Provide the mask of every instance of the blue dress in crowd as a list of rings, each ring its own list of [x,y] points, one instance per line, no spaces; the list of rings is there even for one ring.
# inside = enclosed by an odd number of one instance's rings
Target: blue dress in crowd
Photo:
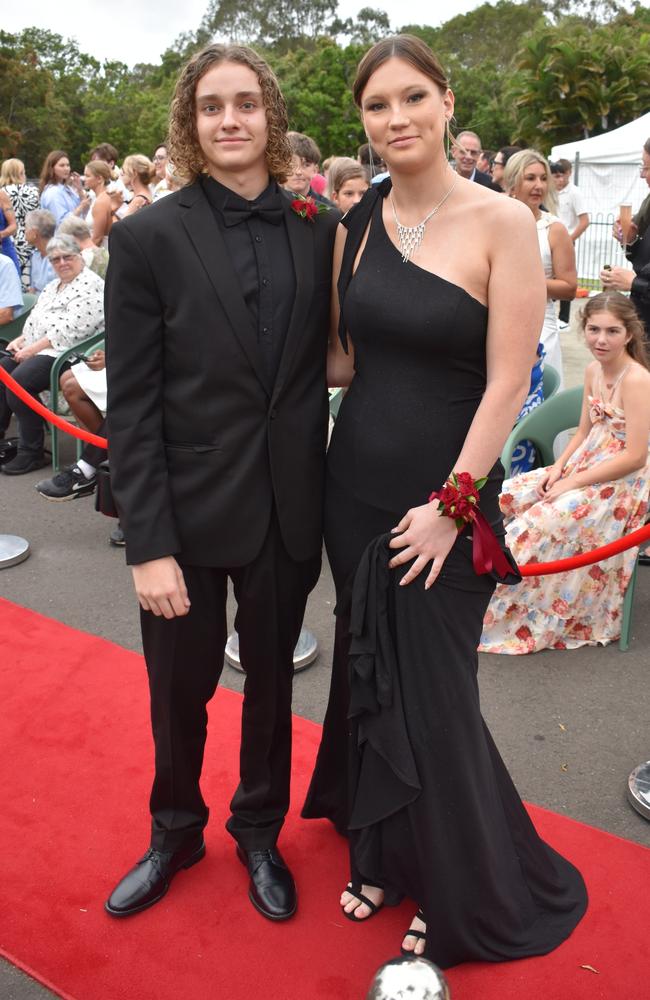
[[[9,257],[15,264],[19,277],[21,274],[21,269],[20,264],[14,244],[13,240],[11,236],[5,236],[0,241],[0,252]],[[6,228],[7,222],[5,215],[2,209],[0,207],[0,230]]]

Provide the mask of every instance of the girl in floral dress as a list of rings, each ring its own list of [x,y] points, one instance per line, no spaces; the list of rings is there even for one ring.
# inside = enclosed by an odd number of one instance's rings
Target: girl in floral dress
[[[506,522],[507,544],[518,563],[545,562],[586,552],[613,541],[644,525],[650,484],[649,440],[650,432],[650,367],[643,340],[643,327],[632,304],[619,292],[606,292],[593,297],[584,308],[581,322],[586,342],[595,360],[587,366],[582,411],[578,430],[554,465],[505,480],[500,502]],[[480,651],[522,655],[547,648],[563,649],[609,642],[620,637],[623,599],[638,554],[635,547],[601,563],[555,575],[527,577],[517,587],[497,585],[485,616]]]

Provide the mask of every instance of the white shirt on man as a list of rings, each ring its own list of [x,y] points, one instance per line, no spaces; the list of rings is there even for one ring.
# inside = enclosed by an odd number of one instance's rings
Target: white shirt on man
[[[584,197],[576,185],[569,183],[561,190],[557,191],[558,201],[558,213],[560,220],[564,223],[570,234],[574,231],[578,223],[580,215],[587,213],[587,209],[584,201]]]

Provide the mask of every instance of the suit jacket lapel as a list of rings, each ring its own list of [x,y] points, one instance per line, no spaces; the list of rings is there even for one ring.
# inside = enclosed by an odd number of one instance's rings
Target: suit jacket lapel
[[[280,362],[276,376],[273,392],[274,398],[280,392],[289,373],[296,350],[306,325],[314,288],[314,222],[302,218],[291,208],[291,200],[283,195],[285,203],[285,219],[293,262],[296,281],[296,293],[290,321]]]
[[[240,289],[238,277],[233,267],[221,234],[213,216],[212,210],[198,182],[182,190],[179,202],[182,208],[181,215],[183,223],[216,294],[228,318],[233,331],[254,371],[266,391],[270,396],[270,388],[254,325]]]

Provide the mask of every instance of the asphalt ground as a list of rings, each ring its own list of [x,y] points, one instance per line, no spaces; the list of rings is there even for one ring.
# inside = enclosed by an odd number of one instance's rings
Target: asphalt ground
[[[547,651],[524,657],[481,655],[479,675],[484,716],[523,799],[650,847],[650,823],[637,814],[626,801],[626,780],[633,767],[650,758],[648,651],[650,644],[650,568],[639,568],[630,650],[622,654],[616,645],[565,651]],[[141,651],[137,608],[123,551],[110,546],[107,538],[114,523],[95,512],[92,497],[56,504],[43,501],[33,486],[48,470],[19,477],[0,476],[0,532],[22,535],[30,541],[32,553],[23,564],[0,571],[0,593],[3,597],[79,629],[101,636],[132,650]],[[321,723],[327,702],[332,651],[334,591],[326,562],[318,584],[310,597],[305,622],[319,642],[319,656],[313,665],[295,676],[294,711]],[[54,995],[5,961],[0,963],[0,999],[5,1000],[40,1000]],[[571,329],[562,335],[567,387],[581,381],[588,354]],[[242,675],[226,664],[221,684],[241,692]],[[64,445],[64,461],[73,461],[74,453],[70,438]],[[147,845],[133,843],[134,861]]]

